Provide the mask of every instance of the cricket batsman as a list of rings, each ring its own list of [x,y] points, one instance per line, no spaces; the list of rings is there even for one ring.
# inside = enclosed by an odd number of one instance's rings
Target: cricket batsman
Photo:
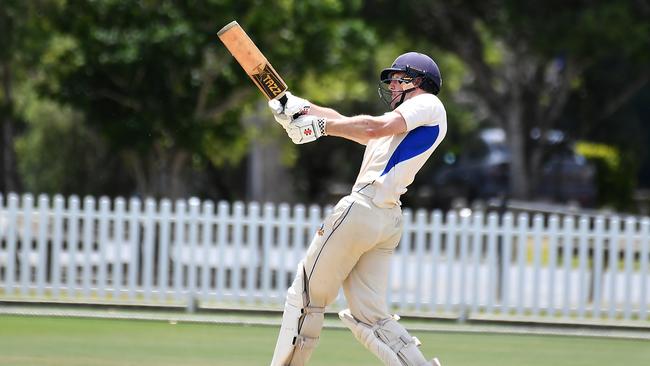
[[[285,106],[275,99],[268,102],[276,120],[283,126],[294,143],[302,144],[314,141],[323,136],[336,136],[355,141],[366,146],[362,164],[351,194],[339,201],[314,237],[303,260],[299,264],[295,278],[287,293],[282,322],[271,364],[273,366],[305,366],[318,342],[323,323],[325,307],[333,303],[342,285],[349,308],[340,312],[339,317],[359,341],[387,366],[406,366],[441,365],[436,358],[428,362],[419,349],[419,343],[389,312],[385,301],[391,257],[402,235],[402,219],[400,196],[404,194],[418,172],[446,135],[447,125],[445,108],[437,96],[442,84],[439,68],[429,56],[412,51],[398,56],[392,66],[381,71],[379,89],[380,96],[392,110],[380,116],[362,115],[347,117],[330,108],[321,107],[288,93]]]

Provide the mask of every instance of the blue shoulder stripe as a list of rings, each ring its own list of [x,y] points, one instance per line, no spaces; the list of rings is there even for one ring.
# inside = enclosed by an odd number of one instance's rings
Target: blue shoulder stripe
[[[400,143],[390,158],[384,170],[380,176],[387,174],[395,165],[414,157],[428,150],[434,144],[438,137],[439,133],[439,126],[421,126],[416,128],[409,132],[405,138]]]

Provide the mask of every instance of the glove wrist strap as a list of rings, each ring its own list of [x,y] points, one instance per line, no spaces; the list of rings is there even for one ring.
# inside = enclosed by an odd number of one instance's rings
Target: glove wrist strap
[[[326,119],[324,118],[320,118],[318,120],[317,119],[319,131],[321,136],[327,136],[326,129]]]

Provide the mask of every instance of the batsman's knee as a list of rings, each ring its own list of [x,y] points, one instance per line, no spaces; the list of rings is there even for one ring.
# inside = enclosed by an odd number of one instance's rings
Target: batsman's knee
[[[349,308],[339,312],[339,316],[344,323],[353,333],[356,339],[374,354],[387,366],[416,366],[435,365],[439,366],[438,360],[427,361],[419,350],[420,342],[416,337],[412,337],[405,328],[397,322],[398,318],[389,318],[383,319],[374,324],[366,324],[356,319],[351,313]]]

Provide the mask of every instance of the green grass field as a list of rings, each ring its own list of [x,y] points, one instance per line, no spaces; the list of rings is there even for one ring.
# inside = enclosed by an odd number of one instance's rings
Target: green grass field
[[[0,316],[0,366],[52,366],[56,365],[77,366],[130,365],[138,366],[205,365],[226,366],[269,365],[277,331],[276,327],[181,323],[175,324],[158,321],[114,320],[12,316]],[[415,332],[423,343],[422,349],[427,356],[437,355],[445,366],[539,366],[643,365],[650,365],[650,341],[576,337]],[[318,366],[357,365],[381,365],[378,361],[356,341],[347,330],[325,329],[310,365]]]

